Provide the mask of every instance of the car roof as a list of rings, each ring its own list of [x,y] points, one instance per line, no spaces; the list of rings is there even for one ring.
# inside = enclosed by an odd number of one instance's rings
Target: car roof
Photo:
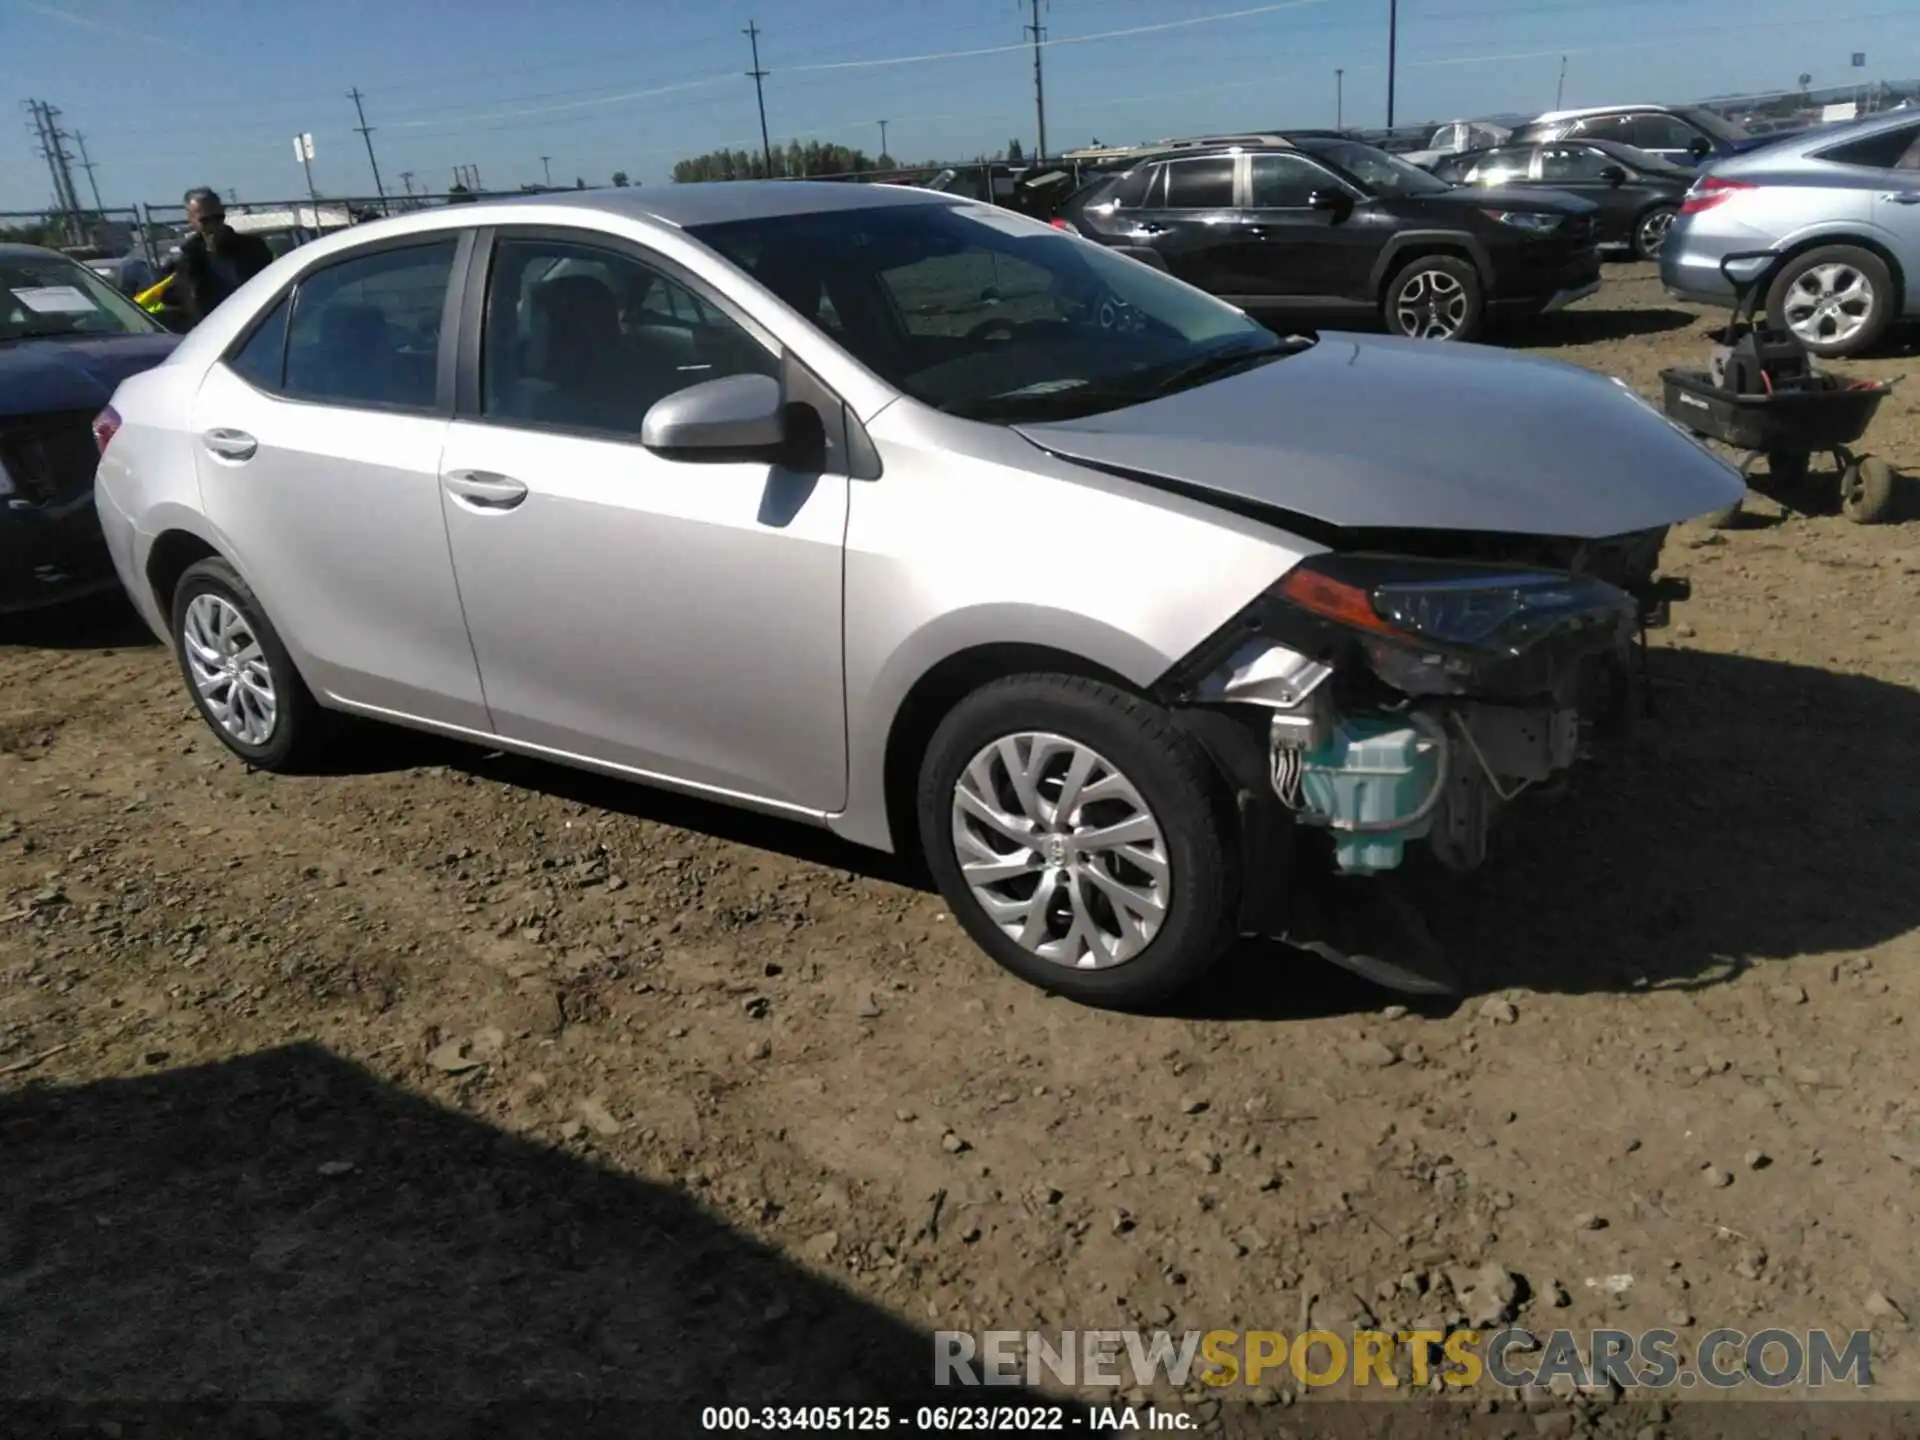
[[[681,228],[746,220],[916,204],[958,204],[962,198],[913,186],[839,181],[760,180],[669,184],[651,190],[637,187],[582,191],[555,191],[479,201],[484,207],[552,206],[652,220]]]
[[[1658,103],[1636,103],[1607,105],[1567,109],[1544,113],[1527,122],[1528,126],[1547,124],[1567,120],[1620,113],[1639,112],[1652,112],[1672,114],[1691,107],[1677,106]]]
[[[0,242],[0,259],[55,258],[77,265],[82,263],[52,248],[32,245],[18,242]]]

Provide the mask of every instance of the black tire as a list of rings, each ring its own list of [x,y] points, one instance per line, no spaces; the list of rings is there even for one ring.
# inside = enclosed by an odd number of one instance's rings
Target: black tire
[[[1676,206],[1656,204],[1636,219],[1631,242],[1632,251],[1636,258],[1643,261],[1657,260],[1673,221],[1680,214]]]
[[[1780,272],[1769,289],[1767,308],[1770,323],[1777,328],[1790,329],[1789,308],[1799,312],[1797,289],[1807,276],[1826,267],[1839,267],[1839,273],[1854,271],[1872,296],[1860,327],[1843,339],[1821,340],[1817,333],[1792,332],[1811,353],[1822,358],[1842,358],[1870,351],[1884,339],[1893,321],[1897,302],[1888,266],[1874,253],[1856,246],[1835,245],[1817,247],[1793,258]]]
[[[1898,474],[1885,460],[1877,456],[1862,456],[1846,467],[1840,479],[1841,509],[1846,518],[1858,524],[1881,524],[1894,520],[1897,498]]]
[[[1091,1005],[1122,1009],[1157,1004],[1194,983],[1218,960],[1234,936],[1239,877],[1229,804],[1222,783],[1206,759],[1158,705],[1100,682],[1058,674],[1028,674],[990,683],[963,699],[939,726],[920,765],[916,808],[924,855],[938,887],[967,933],[1000,965],[1038,987]],[[1165,910],[1157,931],[1138,953],[1107,968],[1082,968],[1035,954],[999,928],[964,878],[954,836],[955,789],[977,755],[997,742],[1025,732],[1051,734],[1093,751],[1130,783],[1158,825],[1167,867]],[[1036,848],[1034,888],[1023,892],[1024,876],[1009,880],[1002,897],[1038,893],[1044,882]],[[1095,884],[1084,890],[1091,906],[1109,905]],[[1037,788],[1058,796],[1058,781],[1043,774]],[[1053,891],[1064,905],[1065,890]]]
[[[1390,332],[1407,337],[1468,342],[1478,337],[1484,325],[1485,307],[1483,287],[1478,273],[1469,261],[1450,255],[1428,255],[1408,263],[1391,281],[1383,298],[1383,319]]]
[[[211,558],[194,563],[183,573],[173,593],[170,618],[176,658],[191,696],[209,729],[234,754],[257,769],[287,773],[300,771],[312,760],[321,742],[324,717],[255,595],[225,559]],[[199,687],[189,655],[188,618],[192,603],[201,596],[215,596],[231,606],[260,651],[274,698],[274,718],[263,739],[253,743],[227,729]],[[234,681],[227,686],[229,694],[238,686]]]

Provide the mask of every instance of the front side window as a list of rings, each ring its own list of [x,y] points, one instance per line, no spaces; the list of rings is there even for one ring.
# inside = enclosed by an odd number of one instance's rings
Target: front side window
[[[435,407],[441,319],[457,244],[456,236],[426,243],[380,250],[335,262],[302,277],[294,293],[285,353],[284,390],[297,398],[349,406],[425,410]]]
[[[1301,149],[1352,177],[1363,189],[1377,196],[1422,196],[1444,193],[1451,188],[1448,183],[1420,168],[1374,147],[1345,139],[1301,141]]]
[[[162,328],[109,283],[84,266],[56,253],[16,253],[0,257],[0,341],[69,336],[147,334],[158,333]]]
[[[1314,192],[1334,188],[1334,181],[1326,171],[1297,154],[1256,154],[1251,161],[1251,204],[1253,208],[1306,209]]]
[[[1277,347],[1277,338],[1239,311],[1147,265],[1031,220],[978,206],[907,203],[691,227],[690,234],[783,296],[830,292],[840,328],[832,337],[856,360],[891,386],[933,407],[970,418],[1010,422],[1094,413],[1136,403],[1232,357]]]
[[[656,401],[696,383],[747,373],[778,376],[779,359],[709,301],[672,276],[625,253],[584,241],[507,237],[496,246],[490,271],[482,349],[482,413],[489,419],[637,436],[647,412]]]
[[[1567,135],[1586,139],[1614,141],[1622,143],[1636,143],[1636,117],[1623,115],[1590,116],[1577,122],[1568,130]]]
[[[1229,156],[1175,160],[1166,164],[1166,197],[1162,203],[1169,209],[1221,209],[1233,207],[1234,199],[1234,159]]]
[[[1603,152],[1586,146],[1559,144],[1542,147],[1540,177],[1544,182],[1553,183],[1599,182],[1605,179],[1604,171],[1616,163]]]

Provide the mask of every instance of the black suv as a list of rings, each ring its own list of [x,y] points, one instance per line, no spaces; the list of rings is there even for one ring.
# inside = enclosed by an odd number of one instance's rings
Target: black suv
[[[1431,169],[1438,178],[1467,186],[1548,188],[1591,201],[1597,208],[1596,239],[1601,248],[1620,247],[1642,260],[1656,259],[1698,173],[1621,143],[1568,141],[1536,145],[1508,145],[1442,158]]]
[[[1434,339],[1471,340],[1492,313],[1539,314],[1591,294],[1600,285],[1593,205],[1574,197],[1537,191],[1457,188],[1375,148],[1337,136],[1296,134],[1253,143],[1161,150],[1134,156],[1094,180],[1065,202],[1056,221],[1088,238],[1138,255],[1258,316],[1378,316],[1397,334]]]
[[[1803,133],[1797,129],[1756,136],[1715,112],[1696,106],[1637,105],[1600,107],[1550,112],[1516,129],[1506,143],[1519,146],[1562,140],[1601,140],[1625,144],[1678,165],[1689,166],[1746,152]]]

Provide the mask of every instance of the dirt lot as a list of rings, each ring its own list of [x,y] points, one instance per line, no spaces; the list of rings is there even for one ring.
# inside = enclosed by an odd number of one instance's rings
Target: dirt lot
[[[556,769],[385,731],[360,737],[331,776],[288,780],[247,773],[200,727],[169,658],[111,605],[8,627],[0,645],[0,1395],[312,1400],[339,1424],[417,1402],[538,1397],[776,1403],[922,1393],[933,1328],[1274,1327],[1476,1319],[1466,1280],[1489,1263],[1521,1279],[1521,1317],[1535,1328],[1871,1328],[1882,1394],[1920,1400],[1920,1098],[1914,1087],[1920,980],[1920,521],[1873,529],[1761,507],[1744,529],[1677,533],[1666,562],[1696,590],[1654,652],[1659,714],[1607,783],[1578,802],[1529,812],[1439,921],[1472,986],[1458,1004],[1416,1009],[1283,948],[1248,947],[1179,1015],[1118,1017],[1046,999],[996,971],[892,865],[793,830]],[[1599,296],[1521,341],[1652,389],[1660,366],[1705,353],[1700,318],[1669,303],[1646,267],[1619,267]],[[1870,446],[1920,475],[1920,359],[1892,357],[1850,368],[1910,378],[1881,413]],[[1317,1433],[1285,1384],[1219,1422],[1248,1434]],[[1687,1417],[1601,1406],[1546,1412],[1582,1430],[1679,1434]],[[1494,1416],[1448,1410],[1477,1433],[1536,1433],[1507,1396]],[[636,1430],[693,1433],[685,1405]]]

